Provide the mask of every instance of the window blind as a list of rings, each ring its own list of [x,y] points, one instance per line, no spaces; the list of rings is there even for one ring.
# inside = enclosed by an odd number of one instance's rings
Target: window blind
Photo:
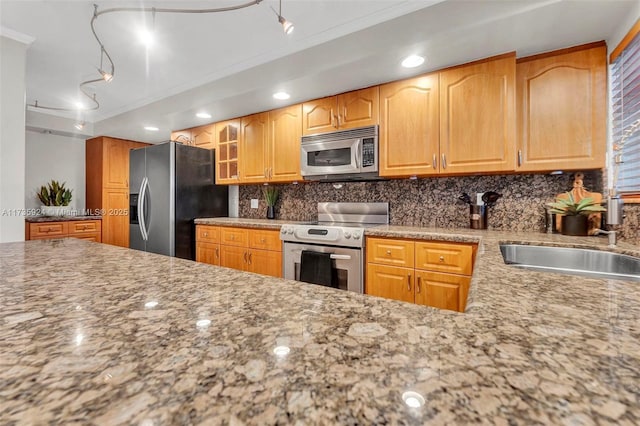
[[[639,33],[611,65],[611,110],[613,150],[614,157],[613,172],[614,181],[613,185],[619,194],[640,194],[640,33]]]

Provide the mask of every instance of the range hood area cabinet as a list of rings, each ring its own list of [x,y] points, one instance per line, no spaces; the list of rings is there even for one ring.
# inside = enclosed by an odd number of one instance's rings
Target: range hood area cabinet
[[[129,155],[130,150],[145,147],[149,144],[107,137],[96,137],[86,141],[86,208],[92,212],[102,212],[101,232],[103,243],[125,247],[129,247]]]
[[[375,86],[328,97],[302,103],[303,111],[302,133],[304,136],[375,125],[379,122],[379,87]]]
[[[605,168],[607,96],[607,50],[604,41],[576,49],[567,49],[562,51],[518,59],[516,68],[518,114],[517,118],[518,132],[518,162],[516,171],[522,172]]]
[[[392,177],[423,176],[439,174],[464,174],[488,172],[513,172],[515,168],[514,148],[515,134],[515,53],[510,53],[416,78],[387,84],[381,86],[380,161],[380,176]]]
[[[302,106],[298,104],[292,106],[248,116],[241,119],[240,153],[240,183],[288,182],[302,180],[300,173],[300,148],[302,113]]]

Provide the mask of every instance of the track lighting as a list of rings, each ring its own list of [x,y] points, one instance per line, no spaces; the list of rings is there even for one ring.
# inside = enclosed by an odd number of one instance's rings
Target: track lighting
[[[101,69],[98,70],[104,81],[109,82],[111,82],[113,79],[113,74],[112,74]]]
[[[278,18],[278,22],[283,26],[284,33],[288,35],[292,33],[294,29],[294,26],[292,22],[285,19],[282,15],[282,0],[279,0],[279,12],[277,12],[272,7],[272,9],[276,14]]]

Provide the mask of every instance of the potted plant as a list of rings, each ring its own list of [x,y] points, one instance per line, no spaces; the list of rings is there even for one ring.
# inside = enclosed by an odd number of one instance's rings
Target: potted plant
[[[62,216],[66,214],[69,209],[65,208],[70,202],[72,198],[72,190],[65,188],[65,183],[59,184],[57,181],[53,180],[45,185],[41,186],[40,190],[36,192],[37,197],[42,203],[42,213],[46,216]]]
[[[274,207],[276,202],[278,198],[279,192],[277,188],[272,186],[263,186],[263,192],[264,198],[267,205],[267,219],[275,219],[275,214]]]
[[[561,215],[562,217],[561,233],[564,235],[581,236],[588,236],[588,216],[593,213],[602,212],[606,211],[605,208],[595,203],[593,198],[588,197],[576,202],[571,192],[567,192],[567,198],[556,198],[556,202],[546,204],[551,208],[550,213]]]

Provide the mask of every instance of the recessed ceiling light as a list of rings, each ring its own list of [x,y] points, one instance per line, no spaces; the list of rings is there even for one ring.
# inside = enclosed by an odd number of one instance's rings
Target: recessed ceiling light
[[[286,100],[290,98],[290,96],[288,93],[284,92],[278,92],[273,94],[273,98],[280,100]]]
[[[201,118],[208,119],[212,117],[209,113],[204,112],[200,112],[195,115],[199,118]]]
[[[78,109],[84,109],[84,105],[83,103],[78,101],[78,102],[75,103],[75,107]]]
[[[150,47],[153,43],[153,36],[151,32],[146,29],[140,29],[138,33],[139,41],[140,39],[141,43],[148,47]]]
[[[402,66],[406,68],[413,68],[419,66],[423,64],[425,60],[424,57],[416,55],[411,55],[407,57],[402,61]]]
[[[144,129],[148,131],[159,131],[159,128],[152,126],[145,126]]]

